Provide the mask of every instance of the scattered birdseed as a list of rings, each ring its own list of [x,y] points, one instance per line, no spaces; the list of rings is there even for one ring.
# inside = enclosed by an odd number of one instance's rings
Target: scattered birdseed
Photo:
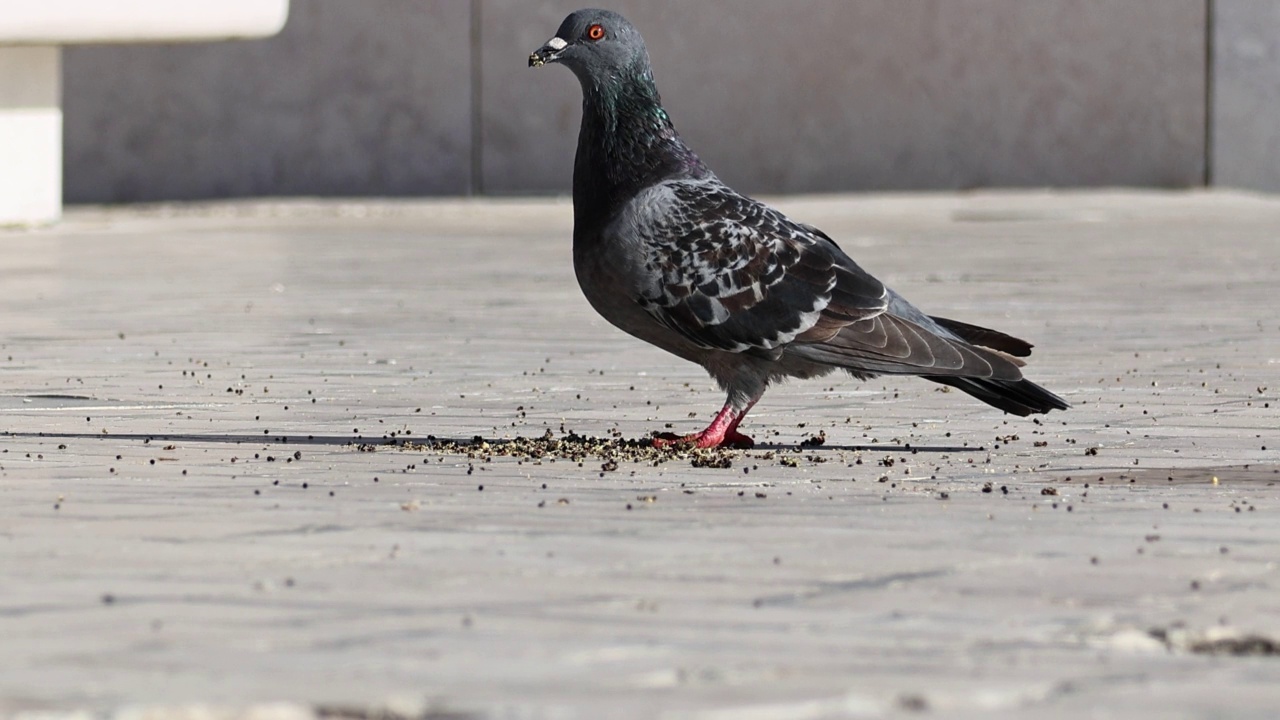
[[[604,472],[616,471],[621,463],[640,463],[655,466],[670,461],[689,461],[696,468],[730,468],[734,458],[742,456],[743,451],[717,448],[707,449],[678,444],[655,448],[650,439],[602,438],[584,436],[570,432],[558,437],[549,429],[540,437],[490,440],[477,436],[468,441],[438,439],[430,435],[425,441],[395,443],[394,447],[413,452],[463,456],[471,460],[487,460],[493,457],[509,457],[529,462],[549,460],[565,460],[573,462],[599,461]],[[363,444],[358,449],[366,451],[377,450],[378,446]]]

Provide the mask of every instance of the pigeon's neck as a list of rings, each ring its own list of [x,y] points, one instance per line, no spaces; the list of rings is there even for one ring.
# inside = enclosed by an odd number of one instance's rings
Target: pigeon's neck
[[[642,189],[667,179],[682,177],[701,177],[711,174],[696,154],[683,143],[662,105],[650,72],[646,67],[622,73],[603,84],[583,81],[584,101],[582,122],[576,156],[573,187],[576,224],[580,230],[589,232],[602,228],[624,204]]]

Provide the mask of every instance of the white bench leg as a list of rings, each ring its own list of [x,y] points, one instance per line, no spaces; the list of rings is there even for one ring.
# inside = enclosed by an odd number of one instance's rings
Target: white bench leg
[[[60,107],[60,54],[57,46],[0,46],[0,225],[34,225],[54,222],[59,218],[61,207],[62,150],[62,115]]]

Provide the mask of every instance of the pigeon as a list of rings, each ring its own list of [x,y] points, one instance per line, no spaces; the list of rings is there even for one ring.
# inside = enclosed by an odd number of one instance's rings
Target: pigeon
[[[567,66],[581,83],[583,107],[573,175],[573,256],[576,278],[588,302],[607,321],[627,333],[705,368],[727,394],[725,405],[703,431],[684,436],[654,435],[655,446],[752,447],[752,439],[737,429],[770,385],[786,378],[815,378],[840,369],[861,381],[883,375],[913,375],[961,390],[1000,410],[1020,416],[1069,408],[1062,398],[1023,377],[1020,370],[1033,345],[998,331],[924,313],[855,263],[827,234],[731,189],[718,178],[682,140],[660,100],[645,43],[636,28],[616,12],[587,8],[568,15],[554,36],[529,56],[530,68],[554,63]]]

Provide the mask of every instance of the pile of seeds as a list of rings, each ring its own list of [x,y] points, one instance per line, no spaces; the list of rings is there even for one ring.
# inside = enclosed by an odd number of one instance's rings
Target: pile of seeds
[[[486,439],[478,435],[470,440],[440,439],[429,435],[425,441],[406,441],[396,443],[396,447],[415,452],[459,456],[474,460],[489,460],[495,457],[510,457],[533,463],[562,460],[573,462],[600,461],[605,469],[616,469],[619,463],[640,463],[654,466],[673,461],[689,461],[694,467],[729,468],[742,451],[721,448],[702,449],[686,445],[654,447],[651,439],[603,438],[584,436],[571,432],[558,437],[549,429],[540,437],[530,438]],[[367,450],[374,450],[377,446],[362,446]]]

